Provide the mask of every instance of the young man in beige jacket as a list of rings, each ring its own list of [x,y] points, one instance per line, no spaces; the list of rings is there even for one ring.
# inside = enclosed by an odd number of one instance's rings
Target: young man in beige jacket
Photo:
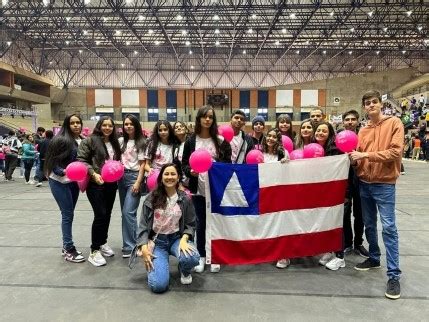
[[[368,124],[359,131],[359,144],[357,150],[349,154],[352,164],[356,166],[356,173],[360,181],[360,192],[362,204],[362,209],[366,238],[369,244],[369,258],[362,263],[356,265],[355,270],[366,271],[371,269],[380,268],[380,249],[378,245],[377,228],[377,208],[381,218],[383,241],[386,249],[387,269],[388,282],[385,296],[391,299],[398,299],[400,295],[400,285],[399,281],[401,273],[399,266],[398,234],[395,219],[395,187],[396,181],[400,174],[401,161],[404,137],[404,129],[401,121],[398,117],[384,116],[381,112],[382,105],[380,92],[371,91],[364,94],[362,100],[363,107],[369,119]]]

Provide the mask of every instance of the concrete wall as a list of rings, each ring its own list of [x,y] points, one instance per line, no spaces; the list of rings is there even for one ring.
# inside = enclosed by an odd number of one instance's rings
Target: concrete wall
[[[354,108],[358,110],[361,108],[361,98],[363,93],[372,89],[378,90],[382,94],[388,93],[399,86],[408,82],[421,75],[416,69],[408,68],[409,69],[395,70],[377,73],[370,73],[347,77],[342,77],[318,81],[314,81],[284,86],[280,86],[276,89],[326,89],[326,114],[335,114],[344,112],[350,108]],[[334,106],[334,97],[340,97],[340,104]]]

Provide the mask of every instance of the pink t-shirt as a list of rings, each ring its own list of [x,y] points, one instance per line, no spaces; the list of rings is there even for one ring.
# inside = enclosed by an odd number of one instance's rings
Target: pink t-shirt
[[[177,203],[178,197],[177,193],[168,199],[167,197],[167,202],[166,209],[160,209],[158,208],[154,210],[154,218],[153,229],[155,233],[160,234],[172,234],[179,231],[179,223],[182,213],[179,204]]]

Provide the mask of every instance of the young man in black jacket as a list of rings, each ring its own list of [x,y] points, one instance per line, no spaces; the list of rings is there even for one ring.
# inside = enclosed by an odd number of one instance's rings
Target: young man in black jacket
[[[246,134],[242,129],[246,122],[246,117],[244,112],[240,110],[235,110],[232,115],[230,123],[234,131],[234,137],[230,143],[232,151],[232,155],[231,159],[232,163],[241,164],[246,163],[246,157],[249,152],[254,149],[254,145],[252,137]]]

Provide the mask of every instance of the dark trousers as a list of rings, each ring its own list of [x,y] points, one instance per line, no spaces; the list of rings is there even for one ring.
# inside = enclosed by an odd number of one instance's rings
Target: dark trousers
[[[44,164],[45,160],[39,159],[39,163],[37,167],[36,172],[35,179],[39,182],[45,181],[47,180],[43,172]]]
[[[13,179],[12,178],[12,175],[16,168],[18,164],[18,156],[17,154],[9,153],[11,154],[6,154],[5,161],[5,178],[9,180]]]
[[[364,226],[363,222],[362,213],[361,201],[359,189],[359,183],[354,183],[351,187],[351,197],[350,201],[345,204],[344,215],[344,238],[345,248],[352,246],[356,247],[362,245],[363,241]],[[354,222],[352,231],[351,216],[352,210],[353,208],[353,212]],[[353,229],[354,230],[354,240],[353,238]]]
[[[86,192],[88,199],[92,207],[94,214],[94,218],[92,226],[91,243],[91,251],[99,250],[101,245],[105,244],[107,242],[108,232],[112,210],[116,195],[117,187],[117,183],[104,183],[103,185],[99,185],[93,182],[89,182]]]
[[[206,239],[206,200],[204,196],[198,195],[193,195],[192,198],[196,214],[196,239],[197,249],[201,257],[206,257],[206,251],[205,247]]]
[[[30,176],[32,168],[34,163],[34,159],[23,159],[24,167],[24,174],[25,180],[27,183],[30,179]]]

